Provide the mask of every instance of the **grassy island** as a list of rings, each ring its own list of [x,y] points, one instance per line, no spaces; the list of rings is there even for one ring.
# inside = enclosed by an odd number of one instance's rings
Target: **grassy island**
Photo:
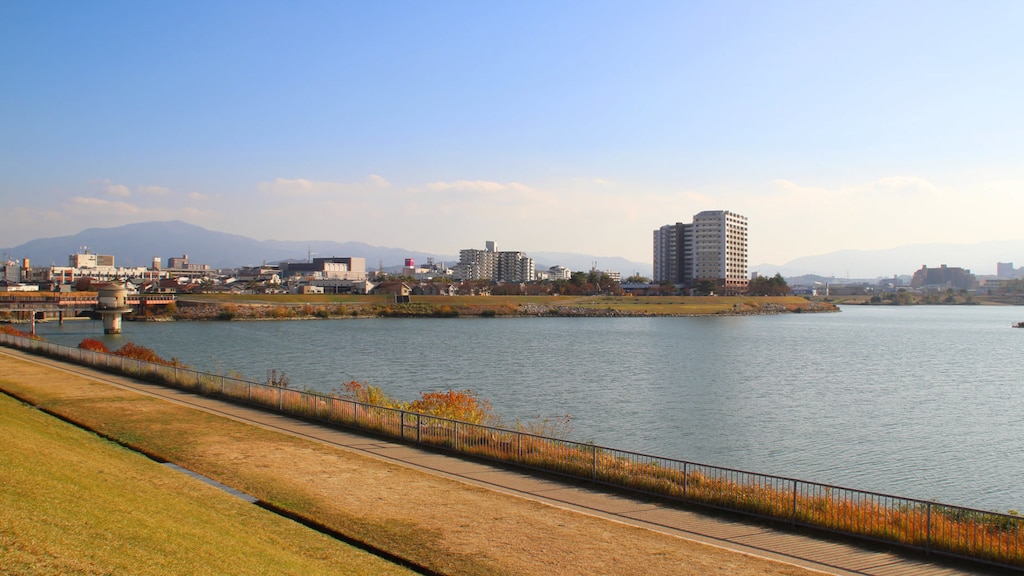
[[[173,309],[164,313],[163,317],[181,320],[217,320],[376,317],[412,317],[435,318],[474,317],[655,317],[659,316],[758,315],[809,312],[833,312],[839,309],[829,302],[815,302],[796,296],[757,297],[753,296],[424,296],[412,296],[409,303],[397,303],[392,295],[227,295],[198,294],[182,296]],[[154,311],[152,318],[160,318],[162,314]]]

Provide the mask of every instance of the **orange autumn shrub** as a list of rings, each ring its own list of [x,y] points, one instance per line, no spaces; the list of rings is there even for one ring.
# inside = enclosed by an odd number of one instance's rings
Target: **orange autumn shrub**
[[[28,332],[25,332],[17,329],[12,326],[6,325],[0,325],[0,333],[20,337],[29,338],[35,340],[42,340],[41,336],[34,335]]]
[[[102,342],[98,340],[90,338],[86,338],[79,343],[78,348],[90,351],[104,353],[110,353],[108,347]]]
[[[411,411],[443,418],[478,424],[490,423],[495,419],[489,403],[475,396],[473,392],[469,390],[459,391],[449,390],[445,392],[421,392],[421,398],[411,403],[407,408]]]
[[[143,361],[171,366],[181,366],[177,359],[168,360],[164,359],[158,355],[151,349],[131,342],[127,342],[120,348],[112,353],[115,355],[135,359]]]
[[[343,399],[372,405],[390,408],[403,408],[402,403],[390,397],[380,388],[369,384],[365,382],[360,382],[354,380],[345,383],[338,389],[334,391],[334,395]]]

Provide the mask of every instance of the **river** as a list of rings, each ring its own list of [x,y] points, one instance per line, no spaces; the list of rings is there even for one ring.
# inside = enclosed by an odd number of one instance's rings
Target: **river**
[[[286,373],[293,387],[329,391],[350,380],[366,381],[405,401],[415,399],[421,391],[472,389],[508,421],[571,417],[572,438],[621,449],[990,510],[1024,510],[1024,363],[1021,359],[1024,330],[1011,329],[1010,323],[1024,319],[1024,310],[1012,307],[955,306],[851,307],[839,313],[743,317],[647,318],[354,319],[300,321],[125,323],[122,336],[103,336],[98,321],[39,324],[38,332],[49,340],[75,346],[84,337],[105,339],[112,349],[129,340],[205,371],[242,374],[261,381],[271,369]]]

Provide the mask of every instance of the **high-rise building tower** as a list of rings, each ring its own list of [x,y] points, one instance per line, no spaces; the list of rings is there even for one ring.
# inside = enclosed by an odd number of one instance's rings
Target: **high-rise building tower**
[[[688,285],[692,277],[692,224],[676,223],[663,226],[654,232],[653,279],[655,283],[667,282],[679,285]]]
[[[674,284],[691,287],[702,281],[711,281],[723,292],[739,292],[744,290],[748,284],[747,261],[747,217],[728,211],[704,211],[694,216],[691,224],[678,223],[666,225],[654,231],[654,264],[653,273],[655,282],[670,282]]]
[[[726,292],[739,292],[745,290],[749,282],[747,252],[747,217],[728,211],[718,210],[700,212],[693,218],[693,278],[695,282],[711,281],[716,283],[720,289]]]

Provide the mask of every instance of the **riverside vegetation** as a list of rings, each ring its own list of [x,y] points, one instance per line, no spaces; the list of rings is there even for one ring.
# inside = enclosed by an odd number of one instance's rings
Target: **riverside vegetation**
[[[868,538],[1015,567],[1024,566],[1024,532],[1017,513],[1001,514],[875,494],[628,453],[564,439],[565,426],[544,424],[535,428],[518,423],[503,428],[486,403],[467,391],[426,393],[418,400],[407,404],[390,398],[382,390],[364,383],[349,382],[331,396],[289,389],[283,375],[269,378],[266,385],[195,372],[167,360],[125,362],[105,353],[91,353],[89,357],[79,356],[79,361],[210,395],[216,395],[266,407],[302,417],[365,430],[400,439],[619,487]],[[149,357],[149,353],[133,345],[132,354]],[[26,348],[39,350],[39,344],[27,341]]]
[[[144,313],[134,315],[136,320],[251,320],[398,317],[446,318],[469,317],[527,317],[550,316],[575,317],[641,317],[664,316],[749,315],[812,312],[833,312],[839,309],[830,302],[814,301],[795,296],[511,296],[413,296],[410,303],[396,303],[394,296],[384,295],[199,295],[182,296],[173,308],[162,310],[155,306]]]

